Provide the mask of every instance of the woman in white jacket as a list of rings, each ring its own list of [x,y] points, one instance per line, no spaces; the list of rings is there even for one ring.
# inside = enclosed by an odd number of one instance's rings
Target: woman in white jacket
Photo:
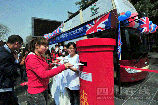
[[[79,62],[79,56],[80,55],[76,54],[76,44],[73,42],[69,42],[67,46],[69,55],[64,58],[64,59],[70,63],[70,64],[75,65],[69,69],[65,70],[64,73],[64,77],[66,78],[67,82],[67,83],[66,87],[70,96],[70,101],[72,105],[77,105],[81,104],[79,102],[79,91],[80,87],[79,76],[79,66],[75,64],[78,64]]]
[[[63,64],[68,62],[73,65],[71,68],[64,71],[57,75],[53,78],[53,83],[50,88],[51,88],[52,98],[56,99],[55,100],[56,105],[78,105],[80,104],[79,99],[79,91],[80,87],[79,76],[79,65],[78,67],[79,61],[79,56],[80,55],[76,54],[76,44],[73,42],[69,42],[67,46],[69,55],[64,57],[58,57],[57,59],[60,61],[59,64]]]

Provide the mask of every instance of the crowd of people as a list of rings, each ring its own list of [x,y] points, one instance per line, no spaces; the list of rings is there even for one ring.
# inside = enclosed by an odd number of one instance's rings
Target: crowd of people
[[[67,93],[67,95],[71,104],[72,105],[79,105],[79,91],[80,87],[79,80],[79,66],[75,64],[80,62],[79,61],[79,56],[76,52],[76,46],[74,42],[70,42],[66,45],[61,46],[61,42],[57,45],[55,45],[55,48],[51,47],[51,51],[48,49],[49,45],[47,40],[44,38],[39,37],[37,38],[33,38],[28,46],[28,43],[25,48],[21,50],[21,48],[23,44],[23,39],[18,35],[12,35],[8,37],[8,41],[5,43],[1,44],[0,49],[0,104],[3,105],[12,105],[10,104],[18,105],[17,97],[14,94],[14,88],[16,80],[16,78],[20,76],[22,82],[27,81],[28,85],[27,83],[28,88],[27,90],[28,94],[28,98],[27,103],[30,105],[47,105],[48,92],[53,90],[52,89],[52,88],[56,88],[53,82],[49,80],[58,76],[56,75],[62,75],[64,79],[56,82],[63,82],[60,84],[65,91],[63,94]],[[51,92],[52,96],[55,95],[53,92]],[[59,104],[59,101],[55,103]]]
[[[62,46],[60,42],[57,46],[56,44],[54,49],[54,47],[51,48],[51,52],[48,48],[45,54],[46,61],[49,63],[49,62],[53,62],[53,61],[57,60],[58,57],[63,57],[68,56],[68,52],[67,45]]]

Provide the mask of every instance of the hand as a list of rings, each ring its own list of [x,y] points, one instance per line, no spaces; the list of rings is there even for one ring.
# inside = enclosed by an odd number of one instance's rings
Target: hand
[[[60,60],[56,60],[52,61],[52,63],[58,63],[59,61]]]
[[[66,63],[64,64],[66,69],[67,69],[73,66],[73,65],[70,64],[70,63]]]
[[[13,55],[16,60],[18,60],[18,53],[14,52],[13,51]]]

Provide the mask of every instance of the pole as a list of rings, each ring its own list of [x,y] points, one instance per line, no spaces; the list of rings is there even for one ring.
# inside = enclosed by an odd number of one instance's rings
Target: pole
[[[121,99],[125,99],[125,96],[121,94],[121,85],[120,72],[120,67],[118,54],[117,54],[116,55],[116,66],[115,64],[116,70],[116,77],[118,84],[119,89],[118,93],[115,94],[115,96]],[[116,48],[115,50],[116,54],[118,51],[118,23],[116,26],[116,37],[115,35],[116,43]],[[120,26],[120,28],[121,28],[121,27]]]

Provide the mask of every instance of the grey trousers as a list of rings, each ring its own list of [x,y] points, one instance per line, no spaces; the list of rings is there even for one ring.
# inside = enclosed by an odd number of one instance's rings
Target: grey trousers
[[[28,92],[28,102],[27,100],[28,105],[47,105],[48,95],[48,90],[43,91],[42,93],[34,94],[29,94]]]

